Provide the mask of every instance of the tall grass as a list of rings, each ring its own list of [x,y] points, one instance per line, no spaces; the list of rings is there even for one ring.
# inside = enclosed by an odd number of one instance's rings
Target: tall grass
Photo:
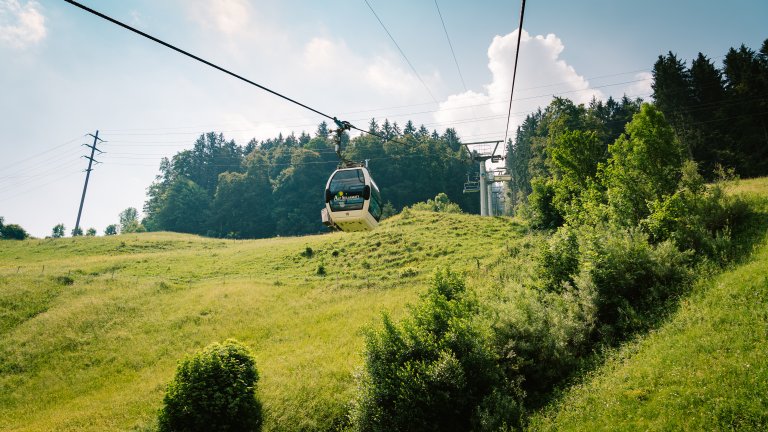
[[[331,430],[345,422],[355,386],[354,373],[362,366],[363,330],[385,311],[397,320],[425,289],[436,266],[467,270],[473,278],[484,279],[491,268],[499,268],[498,257],[513,249],[522,264],[535,249],[524,225],[508,219],[412,212],[409,219],[394,217],[372,233],[327,235],[251,241],[219,240],[167,233],[132,234],[111,237],[44,240],[2,243],[0,262],[0,430],[152,430],[166,385],[172,378],[178,360],[214,342],[233,337],[253,348],[261,377],[257,396],[264,404],[264,430]],[[323,276],[316,271],[321,264],[326,269]]]

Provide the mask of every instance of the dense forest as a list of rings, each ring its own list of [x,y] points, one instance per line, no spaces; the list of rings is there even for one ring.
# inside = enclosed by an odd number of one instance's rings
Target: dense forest
[[[161,162],[160,173],[149,189],[143,224],[148,230],[166,230],[232,238],[253,238],[323,232],[318,211],[323,207],[323,185],[338,163],[327,123],[321,123],[313,136],[303,132],[258,142],[254,140],[242,146],[213,132],[201,135],[191,148]],[[697,163],[699,172],[707,181],[729,173],[751,178],[768,173],[768,40],[757,52],[744,46],[730,49],[724,58],[721,70],[702,53],[688,66],[672,52],[659,57],[653,68],[653,104],[671,126],[675,140],[681,143],[684,157]],[[620,140],[633,116],[639,112],[643,100],[626,98],[593,101],[585,106],[557,96],[548,106],[528,115],[507,145],[506,165],[513,179],[507,186],[508,212],[528,213],[542,229],[562,225],[568,206],[580,205],[579,196],[596,184],[607,167],[610,145]],[[465,212],[478,213],[478,196],[461,192],[464,178],[476,171],[453,128],[440,134],[408,121],[402,129],[395,122],[371,120],[368,129],[387,139],[365,134],[354,138],[344,135],[345,156],[352,160],[367,160],[387,204],[385,214],[392,214],[409,205],[429,199],[442,192]]]
[[[705,179],[712,180],[729,171],[743,177],[754,177],[768,174],[768,39],[757,52],[744,46],[730,49],[724,57],[722,69],[718,69],[712,60],[700,53],[689,67],[673,53],[660,56],[653,67],[652,97],[656,106],[673,128],[675,138],[683,145],[685,157],[696,162],[700,173]],[[576,152],[573,170],[580,171],[569,187],[577,188],[565,194],[586,188],[588,181],[593,181],[599,166],[608,160],[608,146],[625,132],[625,126],[639,110],[641,101],[624,98],[620,100],[593,101],[587,106],[577,105],[566,99],[556,98],[545,108],[528,115],[516,132],[515,140],[508,143],[507,167],[514,178],[509,186],[509,195],[519,208],[536,189],[541,194],[554,196],[563,174],[558,167],[568,152]],[[556,225],[562,221],[563,209],[550,208],[547,222]]]
[[[323,189],[328,178],[339,163],[327,123],[321,123],[313,137],[305,133],[258,142],[253,140],[243,147],[213,132],[199,136],[192,149],[179,152],[170,160],[164,159],[155,182],[149,187],[143,224],[148,230],[164,230],[236,238],[257,238],[278,235],[298,235],[325,231],[320,221],[320,209],[324,206]],[[441,135],[422,126],[417,129],[410,120],[401,131],[399,125],[386,120],[380,125],[372,119],[368,130],[396,142],[370,135],[355,137],[344,136],[345,157],[352,160],[366,160],[386,202],[385,212],[391,215],[405,206],[432,198],[442,192],[468,212],[477,212],[477,198],[462,194],[463,183],[469,171],[476,168],[461,145],[454,130],[448,129]]]

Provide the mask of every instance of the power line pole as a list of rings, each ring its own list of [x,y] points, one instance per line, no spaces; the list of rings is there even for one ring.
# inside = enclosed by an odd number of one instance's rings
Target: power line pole
[[[93,163],[101,163],[93,158],[97,150],[101,154],[103,152],[97,148],[98,142],[105,142],[98,137],[99,131],[97,130],[95,134],[87,134],[94,138],[93,145],[84,144],[82,145],[91,148],[91,152],[90,157],[84,155],[83,157],[89,160],[88,167],[86,171],[86,176],[83,191],[80,203],[79,208],[75,229],[73,230],[73,234],[80,232],[80,228],[79,228],[83,206],[90,175],[92,168]]]

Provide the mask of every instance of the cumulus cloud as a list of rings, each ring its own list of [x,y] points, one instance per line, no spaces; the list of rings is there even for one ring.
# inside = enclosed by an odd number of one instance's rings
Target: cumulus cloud
[[[45,18],[40,11],[40,5],[34,1],[29,1],[23,4],[16,0],[0,0],[0,43],[18,49],[23,49],[36,44],[43,40],[46,35]]]
[[[560,38],[553,34],[532,36],[523,29],[521,37],[521,44],[510,128],[510,134],[521,123],[526,114],[547,105],[555,95],[562,95],[578,103],[588,103],[593,97],[604,100],[605,96],[600,90],[590,88],[590,83],[560,56],[565,48]],[[494,37],[487,51],[492,79],[481,92],[470,91],[449,96],[434,115],[436,123],[444,127],[454,127],[464,140],[501,139],[504,134],[513,72],[518,30],[506,35]]]

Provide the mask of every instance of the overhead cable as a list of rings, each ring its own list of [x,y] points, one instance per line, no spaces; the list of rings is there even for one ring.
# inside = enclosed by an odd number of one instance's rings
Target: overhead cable
[[[435,5],[443,27],[455,64],[465,92],[468,91],[467,87],[458,63],[452,43],[450,38],[443,18],[438,4],[437,0],[434,0]]]
[[[432,99],[433,99],[434,103],[438,103],[435,97],[425,82],[418,73],[415,68],[406,55],[387,28],[378,15],[367,0],[364,0],[366,4],[374,15],[378,21],[389,37],[395,45],[413,72],[427,91]]]
[[[211,67],[259,88],[274,95],[329,119],[333,120],[334,117],[306,105],[280,93],[257,83],[231,71],[206,60],[148,34],[131,26],[72,0],[65,0],[66,2],[117,25],[140,35],[175,51],[205,64]]]
[[[505,130],[505,137],[503,142],[504,142],[506,146],[509,131],[509,127],[511,116],[512,103],[513,99],[516,76],[517,67],[519,58],[519,54],[521,39],[523,28],[523,23],[525,7],[525,0],[521,0],[521,8],[519,24],[518,30],[518,34],[513,74],[510,96],[507,122]]]

